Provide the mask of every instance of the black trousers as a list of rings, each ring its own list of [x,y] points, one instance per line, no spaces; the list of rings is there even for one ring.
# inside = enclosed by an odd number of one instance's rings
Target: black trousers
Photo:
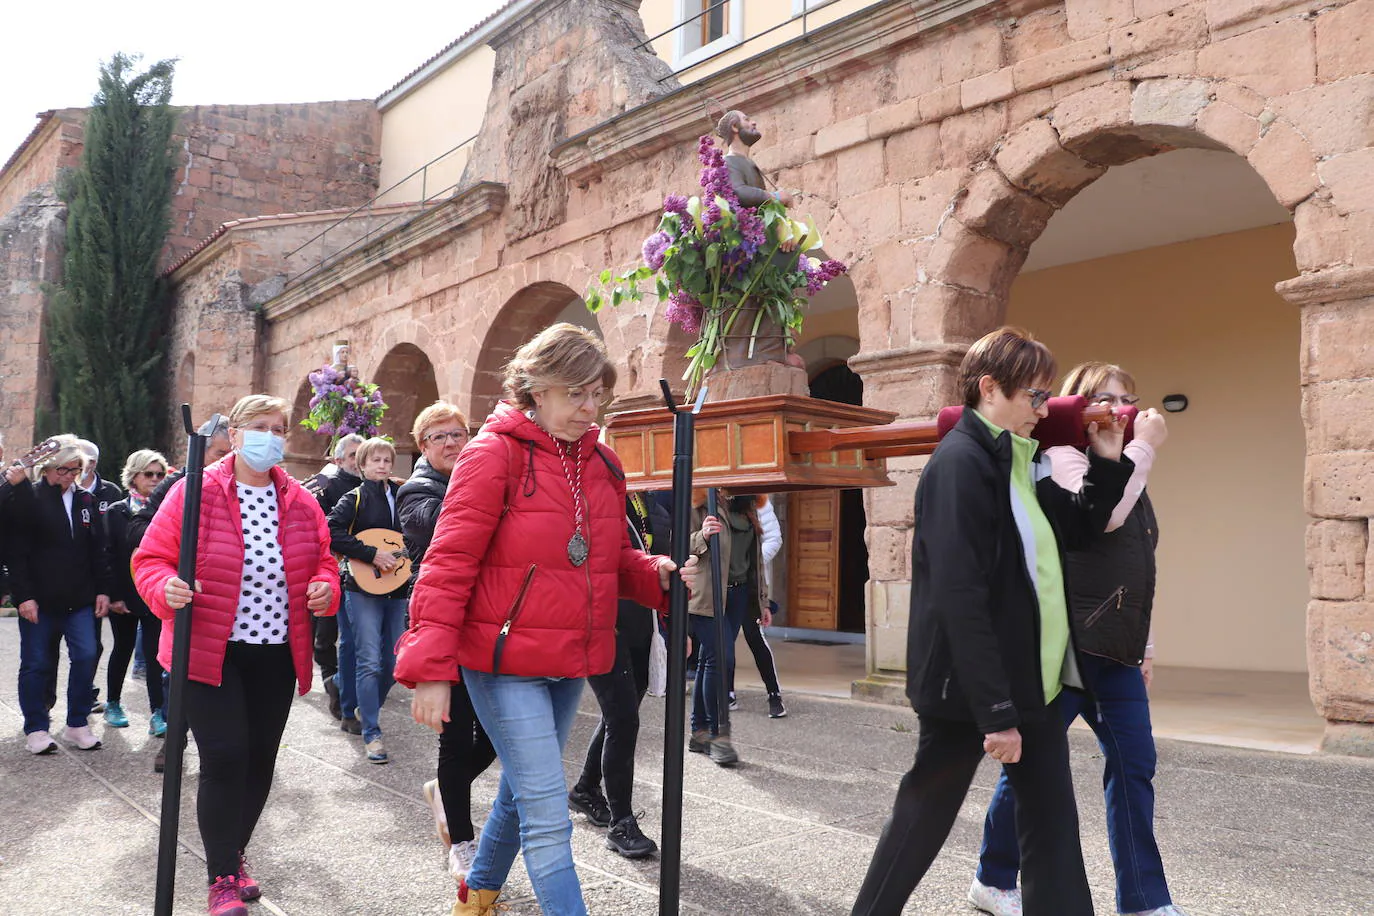
[[[742,631],[766,689],[770,695],[780,695],[780,688],[774,656],[761,629],[759,619],[747,613],[743,617]],[[732,664],[729,673],[729,690],[732,695],[735,691],[735,668]]]
[[[338,670],[338,653],[337,646],[339,635],[337,616],[312,617],[313,637],[313,658],[320,670],[322,681],[334,677]]]
[[[898,916],[947,839],[982,757],[984,736],[973,723],[922,717],[914,765],[901,781],[891,817],[885,825],[851,916]],[[1078,818],[1069,766],[1067,740],[1057,699],[1047,710],[1043,722],[1020,726],[1023,743],[1021,762],[1004,767],[1017,795],[1016,812],[1022,863],[1023,908],[1026,916],[1093,916],[1093,907],[1081,852]]]
[[[109,621],[114,641],[107,669],[107,702],[122,703],[122,689],[134,651],[140,627],[143,632],[147,673],[145,680],[151,712],[160,712],[164,705],[164,695],[162,682],[162,669],[157,659],[162,622],[150,612],[131,611],[126,614],[110,614]]]
[[[439,739],[439,755],[436,775],[451,839],[455,843],[471,841],[475,836],[471,815],[471,783],[496,760],[496,753],[473,708],[466,686],[460,682],[450,689],[450,720],[444,724]]]
[[[185,691],[186,718],[198,749],[200,761],[197,814],[210,880],[238,872],[240,851],[246,849],[270,792],[277,754],[292,702],[296,678],[289,645],[250,645],[232,641],[227,644],[221,687],[188,680]]]
[[[609,673],[587,678],[601,708],[601,717],[588,748],[582,772],[576,784],[587,788],[600,786],[604,778],[606,796],[614,822],[632,814],[632,803],[635,757],[639,727],[639,707],[649,684],[649,660],[653,634],[652,611],[640,608],[636,610],[647,626],[617,627],[615,664]]]

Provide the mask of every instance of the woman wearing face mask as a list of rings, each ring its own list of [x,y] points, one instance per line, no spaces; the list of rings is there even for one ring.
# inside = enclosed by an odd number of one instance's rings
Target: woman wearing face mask
[[[396,678],[415,687],[414,718],[437,732],[448,718],[452,684],[462,677],[479,718],[503,765],[499,789],[469,874],[460,883],[452,914],[490,914],[519,851],[545,916],[583,916],[587,913],[573,861],[566,781],[561,757],[587,676],[607,673],[614,663],[618,596],[651,607],[663,607],[673,562],[633,547],[625,521],[625,477],[613,452],[598,443],[597,415],[611,393],[617,374],[598,338],[583,328],[559,322],[520,348],[506,368],[504,386],[508,395],[457,459],[432,540],[411,599],[411,626],[398,646]]]
[[[384,596],[371,594],[361,589],[351,574],[345,572],[343,586],[348,592],[346,613],[354,643],[358,713],[367,760],[375,764],[387,764],[390,758],[382,740],[379,715],[393,682],[395,645],[405,627],[409,581]],[[358,539],[354,533],[374,529],[386,529],[395,533],[397,542],[402,541],[396,503],[399,484],[390,479],[396,448],[387,440],[373,437],[360,444],[355,455],[364,483],[341,496],[328,517],[333,552],[369,564],[382,574],[390,573],[401,562],[393,553],[372,548]]]
[[[247,916],[242,901],[258,898],[262,891],[246,869],[245,851],[268,796],[295,683],[302,695],[310,689],[312,673],[311,616],[335,613],[340,583],[325,518],[316,500],[280,468],[288,426],[288,403],[278,398],[253,394],[238,401],[228,417],[232,453],[204,471],[199,532],[196,591],[185,699],[188,723],[199,750],[200,766],[197,812],[210,882],[208,912],[213,916]],[[176,611],[192,600],[191,587],[177,576],[185,483],[175,484],[133,556],[134,578],[140,595],[164,623],[157,660],[170,668]]]

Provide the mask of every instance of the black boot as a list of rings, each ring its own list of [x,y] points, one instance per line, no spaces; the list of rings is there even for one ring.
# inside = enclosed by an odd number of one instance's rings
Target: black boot
[[[585,788],[579,784],[574,786],[568,794],[568,803],[570,808],[584,814],[592,824],[598,827],[608,827],[611,823],[611,816],[608,802],[599,787]]]
[[[634,815],[628,815],[615,823],[607,833],[606,847],[628,859],[636,859],[645,858],[656,854],[658,850],[657,844],[643,834]]]

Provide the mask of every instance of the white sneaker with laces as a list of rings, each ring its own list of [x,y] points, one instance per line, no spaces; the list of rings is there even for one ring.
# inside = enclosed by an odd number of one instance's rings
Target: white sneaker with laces
[[[435,820],[436,834],[446,846],[451,849],[452,845],[438,780],[434,779],[423,784],[423,794],[427,804],[431,811]]]
[[[471,841],[462,841],[453,844],[450,850],[449,859],[449,869],[456,881],[465,881],[475,860],[480,840],[480,830]]]
[[[1131,914],[1125,914],[1125,916],[1189,916],[1186,912],[1172,903],[1163,907]]]
[[[26,735],[26,748],[32,755],[44,755],[49,754],[57,750],[57,745],[48,731],[36,731]]]
[[[93,735],[89,726],[67,727],[64,735],[67,740],[79,749],[84,750],[93,750],[101,747],[101,741]]]
[[[994,916],[1022,916],[1022,902],[1020,889],[1007,890],[986,886],[975,878],[968,893],[968,902],[979,910]]]

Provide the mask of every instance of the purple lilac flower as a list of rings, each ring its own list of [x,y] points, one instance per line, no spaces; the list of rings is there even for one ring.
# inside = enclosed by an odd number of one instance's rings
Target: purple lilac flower
[[[684,195],[670,194],[665,197],[663,208],[666,213],[671,213],[682,215],[686,214],[688,203],[688,198]]]
[[[642,247],[642,252],[645,263],[653,270],[658,270],[662,268],[666,249],[671,245],[672,239],[666,232],[658,231],[647,238]]]
[[[669,322],[677,324],[688,334],[695,334],[700,331],[703,309],[699,301],[689,293],[683,290],[679,290],[672,293],[669,300],[669,305],[665,312],[665,316]]]

